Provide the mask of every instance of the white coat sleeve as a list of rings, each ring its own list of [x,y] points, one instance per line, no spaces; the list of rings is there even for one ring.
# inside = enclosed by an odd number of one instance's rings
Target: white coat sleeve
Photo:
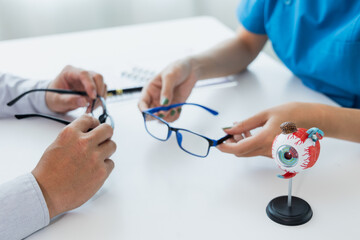
[[[30,93],[22,98],[11,107],[7,106],[6,103],[13,99],[24,92],[32,89],[39,88],[47,88],[50,82],[48,81],[38,81],[30,80],[18,77],[8,74],[0,73],[0,118],[8,117],[12,117],[16,114],[34,113],[53,114],[48,108],[45,101],[45,92],[36,92]]]
[[[23,239],[36,231],[48,225],[50,220],[47,206],[41,190],[36,180],[32,174],[28,173],[15,179],[0,185],[0,239],[7,240],[12,240]]]
[[[0,184],[0,239],[8,240],[17,239],[23,239],[36,231],[48,225],[50,220],[47,206],[41,190],[36,180],[32,174],[28,173],[6,183]],[[47,88],[49,81],[34,81],[7,74],[0,74],[0,118],[11,117],[16,114],[33,113],[53,114],[46,105],[44,92],[35,92],[29,94],[10,107],[5,104],[22,93],[31,89],[38,88]]]

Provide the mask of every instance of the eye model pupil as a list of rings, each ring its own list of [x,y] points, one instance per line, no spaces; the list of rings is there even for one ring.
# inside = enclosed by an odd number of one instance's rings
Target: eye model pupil
[[[289,160],[292,159],[292,154],[289,152],[285,152],[284,155],[285,159]]]

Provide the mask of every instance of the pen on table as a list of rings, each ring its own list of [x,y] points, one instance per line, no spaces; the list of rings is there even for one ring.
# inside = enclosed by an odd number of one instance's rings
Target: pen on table
[[[124,94],[139,92],[141,92],[143,87],[133,87],[131,88],[117,89],[109,90],[107,91],[107,95],[108,97],[121,95]]]

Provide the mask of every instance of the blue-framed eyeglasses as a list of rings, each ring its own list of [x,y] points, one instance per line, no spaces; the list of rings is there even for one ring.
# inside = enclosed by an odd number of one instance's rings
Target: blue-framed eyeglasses
[[[190,154],[195,156],[204,158],[208,155],[210,148],[218,145],[222,143],[231,137],[231,135],[227,135],[217,140],[211,139],[207,137],[191,131],[186,129],[180,128],[171,127],[170,124],[163,119],[154,114],[161,111],[167,111],[173,108],[180,107],[184,105],[191,105],[199,107],[207,111],[213,115],[218,115],[217,111],[211,109],[201,105],[193,103],[180,103],[167,106],[162,106],[149,109],[142,112],[144,120],[145,127],[148,133],[153,137],[161,141],[165,141],[169,139],[172,132],[175,132],[178,144],[181,149]]]

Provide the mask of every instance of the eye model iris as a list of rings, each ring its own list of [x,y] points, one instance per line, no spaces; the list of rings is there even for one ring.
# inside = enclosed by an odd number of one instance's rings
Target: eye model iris
[[[298,161],[298,154],[296,150],[296,149],[291,146],[286,145],[282,145],[284,146],[279,147],[277,157],[278,155],[278,159],[283,166],[287,167],[291,167],[296,165]]]

